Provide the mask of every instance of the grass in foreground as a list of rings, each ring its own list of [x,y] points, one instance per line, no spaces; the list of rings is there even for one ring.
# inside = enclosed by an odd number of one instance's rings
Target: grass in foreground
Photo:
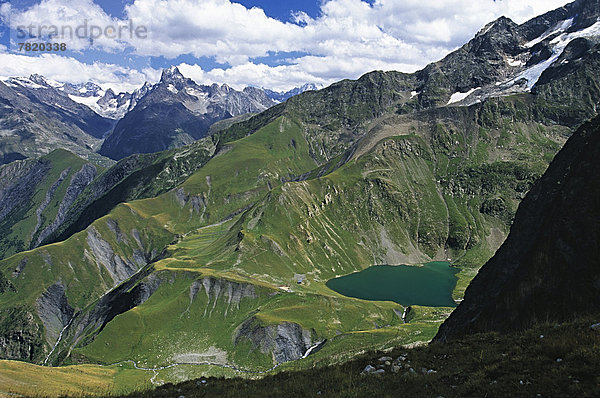
[[[495,333],[480,334],[445,344],[436,343],[408,350],[398,349],[385,353],[369,353],[342,365],[291,372],[284,372],[257,380],[213,378],[195,380],[176,385],[167,384],[155,390],[130,395],[131,398],[152,397],[265,397],[278,396],[293,397],[326,396],[358,397],[373,396],[430,396],[434,397],[473,396],[598,396],[600,381],[600,332],[590,328],[600,317],[595,317],[570,323],[541,325],[525,332],[502,335]],[[392,373],[387,365],[384,375],[361,375],[362,370],[369,364],[376,366],[381,363],[377,359],[384,355],[395,359],[401,354],[407,357],[398,373]],[[433,370],[437,373],[423,374],[423,370]]]
[[[138,389],[149,389],[152,385],[148,381],[147,372],[134,369],[130,366],[121,366],[101,367],[94,365],[82,365],[62,367],[45,367],[18,361],[0,361],[0,397],[9,396],[103,396],[112,396]]]

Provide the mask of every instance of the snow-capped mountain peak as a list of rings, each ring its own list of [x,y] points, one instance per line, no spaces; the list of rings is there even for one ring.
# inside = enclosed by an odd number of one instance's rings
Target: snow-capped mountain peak
[[[585,49],[600,41],[600,17],[585,17],[585,13],[575,9],[570,13],[559,18],[547,20],[545,16],[539,17],[512,31],[513,37],[520,45],[512,47],[506,51],[501,51],[498,55],[504,58],[505,65],[502,69],[501,78],[491,84],[481,85],[476,83],[467,88],[460,87],[450,98],[448,105],[468,106],[482,101],[488,98],[515,94],[516,93],[534,91],[536,86],[549,79],[557,68],[563,67],[572,62],[578,62]],[[487,34],[493,27],[489,26],[477,35],[475,39]],[[507,34],[500,35],[502,40],[506,41]],[[581,5],[586,6],[586,2]]]
[[[279,103],[284,102],[291,97],[302,93],[308,91],[317,90],[323,88],[314,83],[306,83],[301,86],[290,90],[286,92],[278,92],[268,89],[264,89],[268,97]]]
[[[175,83],[184,82],[186,79],[181,73],[177,67],[175,66],[171,66],[171,67],[164,69],[163,70],[161,76],[160,82],[165,83]]]

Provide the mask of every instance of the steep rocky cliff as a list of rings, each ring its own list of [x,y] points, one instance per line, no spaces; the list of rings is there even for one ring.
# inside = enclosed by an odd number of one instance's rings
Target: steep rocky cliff
[[[446,340],[475,332],[520,330],[539,322],[556,322],[568,320],[587,313],[597,313],[600,309],[600,177],[597,171],[600,164],[600,116],[580,128],[569,140],[553,161],[544,175],[534,186],[522,202],[518,210],[508,238],[492,259],[485,264],[466,291],[464,300],[440,329],[436,340]]]
[[[250,318],[239,327],[234,338],[236,345],[245,339],[249,340],[252,344],[253,349],[257,349],[264,353],[269,353],[273,355],[274,362],[278,364],[299,359],[304,355],[311,346],[311,333],[298,324],[288,322],[277,325],[261,326],[254,318]]]

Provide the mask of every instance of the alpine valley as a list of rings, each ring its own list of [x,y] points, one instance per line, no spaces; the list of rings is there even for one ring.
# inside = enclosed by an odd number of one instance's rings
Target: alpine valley
[[[225,85],[200,86],[174,68],[165,69],[159,82],[119,95],[92,85],[65,85],[36,76],[6,79],[0,86],[0,148],[4,165],[0,167],[0,387],[7,395],[119,395],[203,377],[178,387],[166,385],[154,393],[204,396],[203,388],[215,395],[313,396],[336,384],[330,395],[361,396],[404,390],[425,396],[484,395],[475,387],[485,382],[496,395],[535,395],[537,390],[504,376],[502,344],[537,349],[526,333],[576,335],[570,328],[584,328],[581,358],[599,358],[600,334],[580,317],[600,315],[598,267],[598,110],[600,95],[600,0],[579,0],[519,25],[504,16],[488,24],[470,41],[441,60],[413,73],[372,71],[356,80],[344,80],[321,89],[311,84],[285,94],[250,87],[239,92]],[[332,290],[328,281],[378,265],[420,265],[448,261],[454,273],[448,299],[459,307],[361,299]],[[577,375],[579,385],[564,392],[589,394],[600,380]],[[568,321],[573,323],[538,333],[522,331]],[[407,358],[427,368],[422,372],[400,366]],[[386,351],[379,370],[362,369]],[[450,352],[457,359],[452,365],[445,362]],[[538,368],[556,364],[554,356]],[[562,372],[554,378],[562,389]]]

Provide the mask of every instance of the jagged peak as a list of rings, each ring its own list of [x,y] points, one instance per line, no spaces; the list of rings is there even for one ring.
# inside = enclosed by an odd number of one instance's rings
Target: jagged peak
[[[165,69],[164,68],[162,72],[160,81],[163,82],[183,81],[186,78],[182,75],[177,66],[172,66],[170,67]]]
[[[265,91],[261,89],[253,86],[246,86],[243,90],[243,92],[250,93],[263,92]]]
[[[115,97],[116,94],[115,93],[112,89],[113,88],[108,88],[105,92],[104,97]]]
[[[134,90],[132,94],[134,95],[138,95],[142,94],[142,95],[146,93],[151,90],[154,86],[154,85],[148,82],[145,82],[142,86]]]
[[[28,79],[34,83],[45,86],[48,86],[48,83],[45,77],[39,74],[31,74]]]
[[[320,88],[314,83],[306,83],[300,87],[301,92],[302,91],[306,91],[317,90]]]
[[[518,26],[516,23],[509,18],[505,16],[501,16],[493,21],[485,25],[476,35],[476,37],[485,35],[489,33],[500,32],[506,31],[509,28],[514,28]]]
[[[89,81],[82,85],[83,88],[92,89],[101,89],[101,87],[97,84],[95,82]]]

